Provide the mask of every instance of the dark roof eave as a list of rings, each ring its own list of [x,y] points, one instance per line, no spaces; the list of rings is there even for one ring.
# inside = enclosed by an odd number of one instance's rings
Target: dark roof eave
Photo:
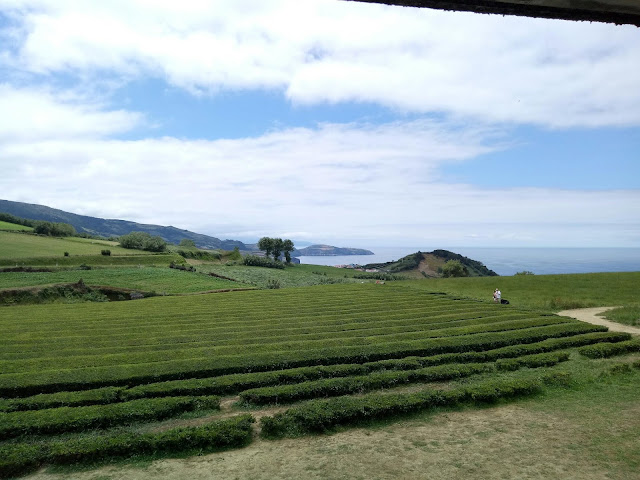
[[[506,1],[486,0],[390,0],[347,0],[409,7],[428,8],[455,11],[463,11],[479,13],[523,16],[541,18],[597,22],[634,25],[640,27],[640,13],[629,13],[613,9],[567,8],[556,7],[547,5],[524,4]]]

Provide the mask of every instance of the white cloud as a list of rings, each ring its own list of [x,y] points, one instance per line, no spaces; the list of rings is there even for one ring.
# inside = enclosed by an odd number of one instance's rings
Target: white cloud
[[[495,122],[531,123],[551,127],[640,125],[640,115],[640,31],[636,27],[448,12],[326,0],[287,1],[187,2],[114,1],[106,2],[51,0],[0,1],[0,7],[11,13],[23,30],[16,51],[3,53],[13,67],[32,72],[70,72],[133,76],[150,75],[162,77],[173,85],[200,93],[214,93],[221,89],[267,88],[283,91],[292,102],[315,104],[325,102],[359,101],[374,102],[404,111],[421,112],[438,111]]]
[[[97,103],[87,103],[86,98],[78,97],[78,93],[68,92],[53,92],[43,88],[16,88],[6,84],[0,84],[0,114],[0,140],[54,139],[84,137],[101,137],[126,132],[143,123],[143,116],[137,113],[120,110],[106,110],[104,105]]]
[[[327,124],[315,129],[289,129],[241,140],[191,141],[169,138],[132,141],[94,140],[20,142],[0,144],[0,169],[7,174],[0,179],[0,188],[4,198],[43,204],[90,215],[172,225],[225,237],[241,237],[300,232],[301,238],[376,243],[430,245],[440,241],[449,245],[525,245],[632,246],[640,229],[635,206],[640,204],[639,191],[577,191],[546,189],[480,189],[467,185],[446,185],[437,183],[437,168],[448,162],[457,162],[497,148],[492,143],[497,133],[430,123],[421,121],[376,126]]]

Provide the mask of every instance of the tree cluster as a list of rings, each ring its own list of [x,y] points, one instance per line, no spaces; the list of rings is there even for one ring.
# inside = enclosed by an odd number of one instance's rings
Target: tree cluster
[[[167,242],[159,236],[152,236],[148,233],[144,232],[134,231],[126,235],[119,237],[120,246],[124,248],[141,250],[153,252],[161,252],[166,251]]]
[[[76,232],[75,228],[71,225],[66,223],[57,223],[45,221],[34,221],[34,233],[44,235],[58,237],[62,237],[75,236]]]
[[[43,221],[39,220],[34,220],[18,217],[4,212],[0,212],[0,221],[26,226],[34,228],[34,233],[42,235],[52,236],[56,237],[77,236],[75,228],[71,225],[67,223]]]
[[[21,225],[29,227],[34,227],[35,221],[33,220],[23,218],[12,215],[8,213],[0,212],[0,221],[4,221],[10,223]]]
[[[294,249],[294,244],[291,240],[287,239],[284,240],[280,238],[262,237],[258,243],[258,247],[260,250],[265,252],[265,255],[268,259],[271,255],[275,261],[279,261],[282,254],[284,254],[286,263],[291,263],[291,253]]]

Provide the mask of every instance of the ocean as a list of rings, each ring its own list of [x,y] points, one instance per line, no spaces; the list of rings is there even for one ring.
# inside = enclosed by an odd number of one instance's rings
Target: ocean
[[[484,263],[487,267],[502,276],[509,276],[521,271],[530,271],[536,274],[553,274],[640,271],[640,248],[501,248],[479,247],[451,247],[445,249]],[[395,260],[418,251],[428,252],[440,247],[361,247],[373,251],[375,255],[331,256],[303,256],[299,258],[302,264],[329,265],[381,263]]]

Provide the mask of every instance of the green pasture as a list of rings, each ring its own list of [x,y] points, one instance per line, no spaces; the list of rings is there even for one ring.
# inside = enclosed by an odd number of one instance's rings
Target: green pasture
[[[113,242],[72,237],[59,238],[0,231],[0,259],[18,259],[32,257],[63,257],[66,251],[72,256],[85,255],[100,255],[102,249],[110,249],[113,256],[141,254],[140,251],[125,249],[117,246],[117,243]]]
[[[557,311],[567,309],[606,306],[621,306],[637,303],[640,283],[640,272],[621,272],[616,273],[565,274],[561,275],[531,275],[496,277],[452,278],[429,279],[396,283],[422,290],[443,292],[465,296],[487,302],[492,302],[492,295],[495,288],[500,288],[503,297],[509,300],[511,304],[519,307]]]
[[[195,272],[182,271],[165,267],[142,266],[144,267],[99,268],[89,270],[62,270],[51,272],[0,272],[0,289],[28,287],[70,283],[76,283],[81,278],[87,286],[106,286],[151,292],[171,294],[191,293],[222,289],[251,287],[249,285],[218,278]]]
[[[225,264],[203,264],[197,266],[198,270],[205,272],[211,272],[221,275],[262,288],[267,288],[270,282],[276,280],[282,288],[345,283],[370,283],[372,280],[360,280],[352,278],[355,274],[362,273],[354,270],[323,266],[311,265],[295,265],[287,266],[284,270],[261,267],[250,267],[241,265]]]
[[[171,262],[183,264],[185,260],[180,256],[176,254],[144,254],[136,255],[132,254],[121,256],[83,255],[54,257],[50,256],[46,257],[0,258],[0,267],[55,267],[68,268],[79,267],[82,265],[107,267],[138,266],[168,266]]]
[[[33,231],[33,228],[31,227],[26,226],[7,222],[3,221],[0,221],[0,231],[20,231],[29,232]]]

